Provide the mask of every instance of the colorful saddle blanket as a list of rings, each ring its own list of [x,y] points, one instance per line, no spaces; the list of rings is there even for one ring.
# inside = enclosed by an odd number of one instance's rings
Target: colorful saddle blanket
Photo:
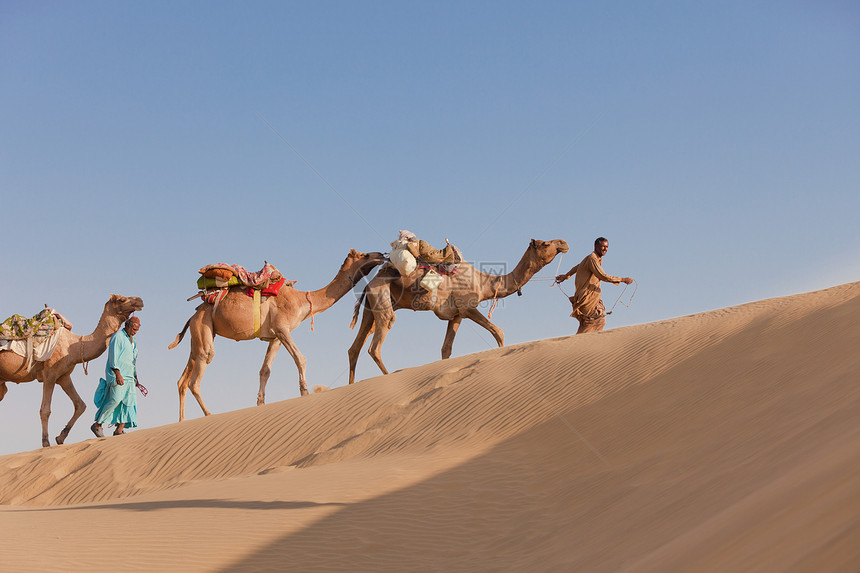
[[[31,368],[34,361],[45,361],[50,358],[59,339],[59,333],[64,328],[71,329],[71,324],[61,315],[53,309],[46,308],[30,319],[17,314],[10,317],[0,324],[0,350],[9,350],[27,358],[27,369]]]
[[[248,272],[244,267],[220,263],[204,266],[198,270],[202,276],[197,280],[197,285],[201,292],[197,294],[206,302],[217,306],[227,293],[228,287],[235,286],[248,287],[243,291],[251,298],[257,290],[261,296],[276,296],[283,286],[292,286],[297,281],[287,281],[282,275],[278,269],[266,262],[261,270],[255,273]]]
[[[248,272],[245,268],[238,265],[231,265],[220,263],[205,266],[199,269],[199,273],[205,278],[221,279],[225,284],[230,282],[230,277],[235,277],[237,281],[233,284],[246,286],[258,289],[266,288],[273,282],[275,282],[282,278],[282,274],[273,265],[269,265],[266,261],[263,268],[258,272]],[[218,285],[221,286],[233,286],[228,284]]]
[[[36,315],[29,319],[17,314],[11,316],[0,324],[0,340],[23,340],[34,336],[45,337],[52,335],[54,332],[64,327],[64,321],[53,309],[45,308]]]

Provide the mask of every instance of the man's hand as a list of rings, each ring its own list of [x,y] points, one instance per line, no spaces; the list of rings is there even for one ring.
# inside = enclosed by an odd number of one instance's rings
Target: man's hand
[[[117,373],[116,376],[116,380],[118,385],[124,385],[124,381],[121,374]]]
[[[567,280],[568,276],[565,274],[560,274],[555,277],[555,281],[556,283],[560,283],[566,280]]]
[[[632,278],[628,277],[625,277],[621,279],[622,281],[623,282],[628,285],[633,283],[634,282]]]

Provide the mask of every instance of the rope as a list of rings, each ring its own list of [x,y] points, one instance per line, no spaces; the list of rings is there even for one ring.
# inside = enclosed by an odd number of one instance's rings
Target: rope
[[[80,345],[81,355],[81,362],[83,370],[85,375],[88,375],[88,360],[86,363],[84,360],[84,355],[83,344],[81,341]]]
[[[634,289],[629,301],[626,303],[620,300],[622,296],[623,296],[629,285],[627,283],[618,298],[615,302],[612,307],[607,313],[607,315],[611,315],[615,307],[620,301],[622,305],[628,308],[631,306],[633,298],[638,288],[638,283],[633,279]]]
[[[308,300],[310,307],[311,329],[312,333],[314,330],[314,319],[313,306],[312,301],[310,297],[309,292],[306,291],[306,299]]]
[[[488,319],[492,319],[492,313],[497,303],[497,295],[499,287],[499,282],[497,282],[493,298],[493,300],[488,313]]]
[[[606,314],[610,315],[619,302],[624,306],[628,308],[632,305],[632,301],[638,288],[638,282],[634,279],[633,279],[634,289],[627,303],[621,300],[629,285],[625,284],[625,287],[619,295],[612,307]],[[554,278],[532,278],[533,281],[554,281],[549,287],[557,286],[564,295],[565,297],[570,298],[568,294]]]
[[[557,282],[553,284],[555,285],[550,285],[551,287],[553,286],[557,286],[564,296],[569,299],[570,297],[571,296],[567,294],[561,286],[561,284]]]

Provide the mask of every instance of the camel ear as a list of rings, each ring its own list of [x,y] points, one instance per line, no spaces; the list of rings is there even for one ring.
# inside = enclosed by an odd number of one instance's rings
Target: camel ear
[[[353,248],[351,248],[350,251],[350,256],[355,256],[356,254],[356,250]]]
[[[531,239],[530,242],[530,246],[532,247],[536,247],[536,241],[535,239]]]

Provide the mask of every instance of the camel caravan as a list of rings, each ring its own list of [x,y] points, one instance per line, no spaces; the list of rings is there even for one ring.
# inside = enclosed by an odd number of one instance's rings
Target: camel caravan
[[[265,390],[275,356],[282,345],[288,350],[298,369],[300,394],[307,395],[306,360],[291,337],[291,332],[304,321],[321,312],[332,306],[379,266],[376,275],[367,283],[356,302],[350,328],[358,327],[355,340],[348,351],[350,385],[354,382],[357,358],[369,335],[373,335],[368,351],[384,375],[388,373],[381,356],[382,343],[393,325],[397,309],[431,311],[448,325],[441,351],[443,360],[450,357],[456,332],[463,319],[470,319],[490,332],[500,347],[504,344],[503,332],[477,309],[481,301],[496,301],[517,292],[558,254],[569,251],[565,240],[532,240],[513,271],[501,276],[482,273],[464,259],[459,249],[447,242],[441,251],[403,230],[388,253],[349,251],[334,278],[327,285],[312,291],[299,291],[277,268],[267,263],[255,274],[237,265],[213,264],[199,268],[198,293],[187,300],[202,299],[168,349],[176,348],[190,329],[191,346],[188,361],[178,381],[180,422],[185,419],[185,398],[189,389],[205,415],[210,415],[199,390],[204,372],[214,357],[214,339],[217,335],[237,341],[259,339],[269,343],[259,375],[258,405],[265,404]],[[82,336],[71,333],[71,324],[57,312],[48,308],[29,320],[15,315],[0,325],[0,401],[7,392],[6,382],[20,383],[38,380],[44,385],[40,411],[43,447],[49,447],[48,422],[54,385],[59,385],[72,401],[75,413],[54,441],[61,445],[86,407],[72,384],[71,374],[76,364],[86,364],[104,354],[111,338],[131,315],[144,307],[141,298],[111,295],[93,334]]]

